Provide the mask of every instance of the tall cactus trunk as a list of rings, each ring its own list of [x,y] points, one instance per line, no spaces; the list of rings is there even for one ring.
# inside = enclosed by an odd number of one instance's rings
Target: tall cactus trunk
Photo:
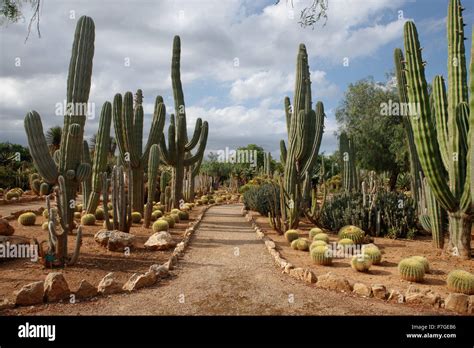
[[[456,211],[448,213],[449,227],[449,231],[450,235],[449,240],[449,248],[454,255],[462,258],[467,259],[471,257],[471,236],[472,222],[471,215],[467,214],[461,210]]]
[[[129,186],[129,194],[131,194],[132,206],[132,210],[135,212],[139,212],[143,217],[144,211],[144,173],[143,168],[141,165],[140,167],[131,169],[131,186]]]

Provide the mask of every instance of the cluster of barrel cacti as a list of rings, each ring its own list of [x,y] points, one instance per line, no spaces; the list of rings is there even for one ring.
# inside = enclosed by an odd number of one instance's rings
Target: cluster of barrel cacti
[[[449,250],[455,255],[467,258],[471,257],[470,239],[472,219],[472,195],[474,190],[473,177],[470,172],[473,164],[472,137],[473,117],[474,103],[474,60],[471,53],[470,82],[470,100],[468,90],[468,77],[465,54],[465,27],[462,14],[463,9],[459,0],[450,0],[448,5],[447,28],[448,56],[448,87],[442,75],[435,76],[431,96],[429,92],[425,75],[425,62],[422,57],[422,52],[415,24],[411,21],[406,22],[404,28],[405,59],[399,49],[395,54],[400,64],[398,73],[402,92],[405,93],[409,108],[409,118],[418,159],[422,170],[434,198],[441,207],[447,211],[449,226]],[[406,91],[402,86],[406,79]],[[470,51],[474,51],[474,43]],[[443,236],[437,236],[438,241]]]
[[[29,175],[29,183],[31,191],[35,194],[39,196],[44,196],[50,193],[51,191],[52,185],[49,184],[43,181],[38,173],[34,173]]]

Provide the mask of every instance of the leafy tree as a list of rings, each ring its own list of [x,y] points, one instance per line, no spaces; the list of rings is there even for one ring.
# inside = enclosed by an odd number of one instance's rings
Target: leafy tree
[[[353,139],[356,149],[357,163],[360,168],[381,172],[388,171],[390,175],[390,184],[391,190],[395,188],[397,177],[400,172],[407,170],[407,150],[401,116],[396,110],[389,106],[398,105],[399,100],[397,90],[389,83],[385,84],[375,82],[372,76],[349,85],[344,97],[336,111],[336,119],[339,125],[339,131],[345,131]]]
[[[304,28],[307,27],[312,27],[313,30],[315,25],[319,21],[324,18],[325,21],[324,26],[326,23],[328,18],[327,13],[329,2],[329,0],[310,0],[309,4],[308,4],[301,10],[300,15],[300,19],[298,23]],[[286,0],[287,4],[293,8],[294,6],[294,0]],[[276,4],[280,3],[280,0],[277,0]]]
[[[41,37],[40,26],[40,12],[41,0],[2,0],[0,6],[0,25],[7,23],[16,23],[23,18],[22,8],[23,4],[28,4],[32,7],[33,12],[28,25],[28,29],[27,36],[25,42],[28,40],[31,30],[32,25],[36,22],[36,29],[39,37]]]
[[[7,142],[5,143],[0,143],[0,188],[23,187],[21,188],[26,189],[28,185],[28,175],[34,171],[32,164],[32,159],[28,149],[20,145]]]

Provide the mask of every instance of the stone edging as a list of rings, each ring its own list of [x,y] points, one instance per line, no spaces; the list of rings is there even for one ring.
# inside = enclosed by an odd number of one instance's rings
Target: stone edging
[[[317,277],[311,269],[296,267],[284,258],[277,249],[274,241],[266,235],[258,225],[254,217],[246,210],[244,205],[242,209],[242,214],[255,230],[258,239],[263,241],[269,253],[272,257],[277,267],[284,273],[295,279],[304,281],[311,284],[314,283],[320,288],[350,293],[363,297],[373,297],[387,302],[403,304],[405,303],[428,306],[436,308],[444,308],[464,314],[474,314],[474,295],[468,295],[456,293],[451,293],[444,299],[441,295],[430,290],[422,290],[411,284],[404,295],[396,289],[388,290],[384,284],[374,284],[370,286],[363,283],[351,283],[345,277],[336,275],[331,272]]]
[[[27,284],[12,294],[16,302],[12,302],[6,299],[0,302],[0,310],[13,308],[16,306],[26,306],[35,305],[69,299],[71,295],[79,299],[89,299],[101,295],[109,295],[119,293],[132,292],[142,288],[153,286],[162,278],[166,278],[171,270],[177,265],[179,258],[183,256],[191,240],[191,238],[199,226],[204,216],[208,209],[217,204],[205,205],[196,219],[188,224],[188,228],[185,230],[183,240],[177,244],[168,260],[164,263],[151,265],[148,271],[144,274],[134,273],[125,284],[119,283],[115,278],[113,272],[107,274],[99,283],[97,288],[92,285],[86,280],[82,280],[77,291],[71,292],[62,272],[52,272],[47,275],[45,281],[39,281]]]

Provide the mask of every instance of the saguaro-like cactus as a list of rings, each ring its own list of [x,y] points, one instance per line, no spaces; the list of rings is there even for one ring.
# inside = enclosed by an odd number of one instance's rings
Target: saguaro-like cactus
[[[83,153],[83,134],[86,117],[85,112],[90,92],[94,47],[95,29],[93,19],[83,16],[78,20],[72,49],[67,86],[67,106],[62,134],[60,150],[54,155],[56,162],[51,156],[45,139],[40,115],[36,111],[32,111],[27,114],[24,122],[30,150],[36,168],[45,181],[51,184],[59,184],[59,198],[57,193],[57,205],[60,217],[59,221],[63,231],[56,236],[57,242],[50,260],[52,264],[62,266],[73,263],[77,260],[80,244],[80,237],[78,233],[78,246],[72,258],[67,257],[67,237],[74,229],[73,217],[77,190],[80,183],[91,174],[91,168],[89,164],[81,162]]]
[[[317,102],[315,110],[312,109],[311,85],[307,51],[304,44],[300,44],[297,57],[297,62],[295,88],[293,106],[291,106],[290,100],[287,96],[284,101],[288,134],[288,144],[286,147],[283,141],[281,142],[282,154],[282,158],[285,164],[284,173],[284,189],[289,200],[289,204],[286,204],[288,212],[287,216],[291,217],[285,224],[290,228],[297,228],[299,219],[303,182],[311,175],[315,165],[322,137],[324,125],[324,108],[322,102]]]
[[[113,109],[113,116],[116,139],[120,154],[122,163],[131,169],[131,178],[129,178],[129,189],[131,192],[133,211],[140,212],[143,216],[144,204],[144,172],[150,149],[153,144],[158,144],[162,136],[166,113],[166,109],[161,96],[158,96],[155,101],[154,113],[148,140],[144,150],[142,146],[143,130],[143,122],[142,91],[138,90],[136,95],[135,108],[133,104],[133,96],[131,92],[126,92],[122,100],[122,94],[116,94],[114,98]]]
[[[95,213],[99,202],[100,195],[102,188],[102,173],[106,171],[107,167],[107,159],[110,147],[110,130],[112,115],[112,106],[110,102],[105,102],[102,107],[99,123],[99,128],[96,137],[96,141],[93,160],[92,169],[91,186],[88,197],[84,197],[84,201],[87,205],[86,209],[87,213]]]
[[[208,129],[208,123],[198,118],[196,124],[193,136],[189,141],[188,139],[186,121],[186,112],[183,91],[180,76],[180,68],[181,46],[179,36],[174,36],[171,70],[171,72],[176,118],[173,114],[170,117],[170,123],[168,131],[168,146],[166,146],[164,137],[161,138],[160,145],[162,161],[172,167],[172,191],[171,204],[173,208],[178,208],[181,200],[183,199],[183,185],[184,181],[185,167],[190,167],[199,161],[202,157],[207,143]],[[191,155],[191,151],[197,148],[195,154]]]
[[[450,238],[449,247],[451,252],[464,258],[471,258],[471,229],[472,221],[471,192],[474,188],[471,181],[473,177],[470,173],[473,162],[473,139],[474,116],[469,114],[467,86],[467,74],[464,43],[464,25],[462,15],[462,8],[459,0],[449,0],[447,23],[448,59],[448,69],[449,85],[447,95],[444,80],[440,75],[435,77],[433,83],[433,109],[431,109],[420,44],[415,24],[409,20],[405,25],[404,30],[406,65],[406,75],[408,86],[408,97],[410,104],[410,119],[414,134],[416,147],[420,163],[432,193],[438,202],[448,213]],[[474,108],[474,63],[471,58],[471,113]],[[474,52],[474,41],[470,57]]]
[[[343,188],[348,192],[358,189],[357,175],[355,161],[355,148],[353,140],[349,138],[345,132],[342,132],[339,139],[340,143],[339,149],[341,158]]]
[[[144,219],[144,225],[147,229],[150,225],[151,217],[153,206],[153,199],[156,188],[157,182],[157,178],[159,166],[159,146],[155,143],[151,148],[149,155],[148,164],[148,170],[147,174],[148,180],[148,194],[145,212]]]
[[[131,195],[130,188],[127,193],[125,189],[125,178],[124,171],[122,166],[114,166],[112,173],[111,184],[112,198],[113,214],[113,229],[128,233],[132,224],[132,214]],[[128,178],[130,182],[130,168],[128,168]]]

